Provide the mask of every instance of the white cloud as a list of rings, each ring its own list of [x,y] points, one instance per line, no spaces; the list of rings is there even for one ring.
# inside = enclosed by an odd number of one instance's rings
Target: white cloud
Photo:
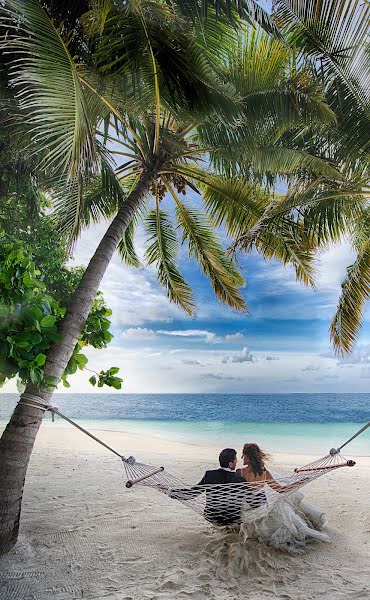
[[[368,364],[370,364],[370,344],[366,345],[361,345],[357,346],[351,354],[341,357],[338,362],[338,365],[342,366],[343,365]]]
[[[201,375],[202,378],[207,379],[226,380],[235,380],[239,381],[243,378],[239,377],[236,377],[222,373],[206,373]]]
[[[212,343],[216,341],[217,337],[214,333],[206,330],[158,330],[157,333],[163,335],[179,337],[189,337],[202,338],[208,343]]]
[[[343,377],[343,371],[332,358],[320,358],[321,372],[301,373],[302,368],[310,364],[316,364],[317,357],[314,353],[301,351],[279,352],[279,361],[265,361],[266,352],[252,351],[255,359],[250,369],[245,362],[222,363],[226,352],[217,346],[209,346],[203,349],[189,348],[177,349],[176,354],[169,350],[162,349],[162,353],[156,352],[155,348],[145,347],[132,351],[115,345],[111,345],[104,351],[87,348],[86,353],[89,359],[88,368],[97,371],[113,366],[120,367],[120,375],[123,379],[122,393],[247,393],[274,393],[305,392],[366,393],[369,389],[370,366],[363,364],[358,364],[347,370]],[[88,379],[91,374],[87,372],[79,372],[70,379],[71,387],[67,390],[61,386],[58,392],[69,393],[88,393],[111,394],[113,389],[104,387],[98,390],[88,385]],[[16,392],[15,382],[11,381],[2,388],[1,392]],[[197,361],[208,368],[187,364],[182,361]],[[332,375],[321,379],[317,379],[321,375]]]
[[[208,365],[198,360],[186,359],[185,359],[181,361],[183,364],[191,366],[199,366],[204,367]]]
[[[318,252],[315,259],[316,275],[316,287],[315,292],[296,280],[295,270],[291,265],[283,266],[276,261],[268,262],[261,259],[253,265],[253,272],[250,278],[257,283],[258,289],[255,296],[249,296],[249,302],[252,308],[252,317],[266,318],[266,307],[263,303],[259,304],[257,300],[264,296],[270,298],[270,310],[269,317],[283,320],[317,318],[322,320],[331,319],[335,310],[341,290],[341,284],[346,275],[346,268],[354,261],[354,254],[349,243],[345,240],[340,244],[332,245],[327,250]],[[261,281],[265,285],[261,289]]]
[[[136,326],[155,321],[170,322],[184,316],[183,312],[175,305],[167,300],[164,289],[158,284],[154,268],[147,268],[135,269],[125,265],[117,253],[115,253],[103,278],[100,288],[103,292],[107,303],[113,312],[111,319],[114,327],[130,326]],[[82,234],[75,251],[73,265],[87,265],[95,251],[108,226],[107,222],[102,222]],[[143,237],[139,234],[137,240],[137,254],[142,258],[144,251]]]
[[[343,241],[341,244],[333,245],[327,250],[319,254],[317,260],[317,286],[318,290],[333,292],[334,297],[339,296],[342,282],[346,275],[346,268],[354,261],[354,253],[349,242]]]
[[[240,332],[237,332],[233,334],[227,334],[224,339],[228,342],[235,342],[243,340],[245,338],[244,334]]]
[[[130,328],[122,332],[120,336],[121,338],[126,339],[141,340],[152,339],[156,337],[156,334],[154,330],[146,328],[136,327],[138,328]]]
[[[303,372],[313,372],[321,370],[319,369],[321,368],[317,365],[309,364],[302,369],[300,370]]]
[[[222,359],[222,363],[238,363],[251,362],[255,362],[255,358],[251,353],[251,352],[248,348],[244,347],[240,352],[236,353],[226,356]]]

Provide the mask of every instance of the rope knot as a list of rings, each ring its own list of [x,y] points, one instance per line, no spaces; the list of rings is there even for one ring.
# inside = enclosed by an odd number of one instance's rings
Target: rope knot
[[[34,395],[25,393],[23,393],[19,402],[21,404],[32,407],[37,408],[41,410],[47,411],[55,408],[57,411],[57,408],[52,406],[49,401],[46,400],[39,396]]]

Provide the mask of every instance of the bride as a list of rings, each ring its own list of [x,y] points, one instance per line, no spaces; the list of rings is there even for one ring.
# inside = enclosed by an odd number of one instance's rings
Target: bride
[[[243,511],[242,518],[241,531],[246,538],[254,538],[289,552],[298,552],[304,548],[310,539],[315,539],[326,542],[330,541],[329,536],[321,530],[325,522],[325,515],[305,500],[302,493],[297,491],[291,493],[287,496],[281,493],[293,488],[295,484],[283,485],[277,482],[264,464],[268,457],[256,443],[246,443],[243,447],[242,453],[243,467],[236,471],[255,489],[256,509],[251,505]]]

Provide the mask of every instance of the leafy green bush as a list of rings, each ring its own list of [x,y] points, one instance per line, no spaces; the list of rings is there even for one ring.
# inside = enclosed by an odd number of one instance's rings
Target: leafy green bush
[[[22,243],[16,243],[4,234],[0,234],[0,386],[16,376],[20,390],[30,381],[38,386],[41,384],[52,387],[54,382],[44,377],[44,367],[47,351],[52,343],[62,339],[57,330],[58,321],[64,316],[66,308],[47,292],[42,273],[36,266],[30,253]],[[70,387],[66,377],[85,368],[89,359],[81,352],[84,347],[89,345],[95,348],[106,348],[113,337],[109,330],[111,310],[106,307],[102,294],[98,294],[83,331],[65,371],[62,377],[63,385]],[[117,389],[121,389],[122,379],[116,376],[119,369],[114,367],[90,377],[90,381],[94,386],[98,381],[98,386],[107,385]]]

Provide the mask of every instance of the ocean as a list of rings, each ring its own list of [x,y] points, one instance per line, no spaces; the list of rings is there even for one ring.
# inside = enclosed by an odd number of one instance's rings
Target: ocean
[[[324,454],[333,446],[338,447],[370,419],[370,394],[163,394],[126,394],[55,394],[53,401],[60,411],[87,428],[139,433],[197,445],[210,445],[220,447],[231,446],[240,449],[245,441],[255,441],[269,452]],[[345,456],[370,456],[370,428],[346,447]],[[0,394],[0,425],[4,426],[18,399],[17,394]],[[58,417],[53,425],[48,414],[43,426],[72,427]]]

